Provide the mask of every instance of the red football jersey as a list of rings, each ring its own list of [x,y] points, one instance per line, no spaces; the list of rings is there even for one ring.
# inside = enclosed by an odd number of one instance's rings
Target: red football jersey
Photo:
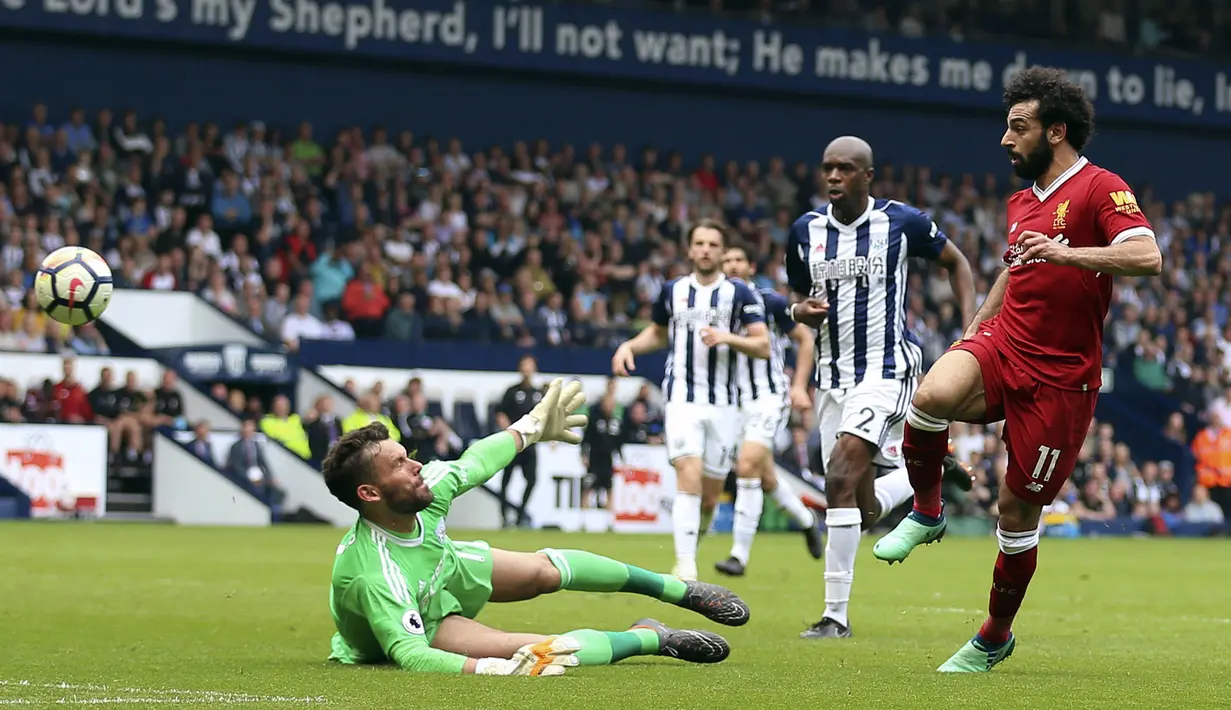
[[[1101,385],[1103,327],[1112,295],[1112,275],[1074,267],[1054,265],[1041,260],[1021,261],[1022,248],[1015,243],[1023,231],[1036,231],[1073,248],[1108,246],[1135,237],[1155,237],[1131,190],[1118,175],[1089,163],[1083,156],[1044,191],[1036,185],[1010,196],[1007,207],[1009,246],[1004,258],[1011,274],[995,331],[999,347],[1011,361],[1042,382],[1064,389],[1097,390]]]

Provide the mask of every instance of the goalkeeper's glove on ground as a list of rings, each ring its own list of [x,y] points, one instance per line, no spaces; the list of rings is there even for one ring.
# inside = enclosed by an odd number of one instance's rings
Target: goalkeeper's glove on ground
[[[588,420],[585,415],[575,414],[585,403],[586,399],[579,381],[574,380],[565,385],[562,379],[558,378],[552,381],[541,401],[526,415],[508,428],[521,434],[524,449],[540,441],[559,441],[571,444],[580,444],[583,435],[571,429],[587,426]]]
[[[475,670],[476,674],[487,675],[520,676],[558,676],[564,674],[566,668],[575,667],[580,664],[575,654],[580,648],[580,644],[570,637],[555,636],[538,643],[525,645],[514,653],[512,659],[485,658],[478,661]]]

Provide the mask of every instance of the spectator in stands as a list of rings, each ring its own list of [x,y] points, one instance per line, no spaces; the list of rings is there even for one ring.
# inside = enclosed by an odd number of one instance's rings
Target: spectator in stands
[[[1106,477],[1106,473],[1101,464],[1096,464],[1096,474],[1085,481],[1073,507],[1073,512],[1080,521],[1104,522],[1114,519],[1116,510],[1108,492],[1110,484]]]
[[[0,422],[9,423],[20,423],[24,421],[21,409],[21,403],[20,394],[15,383],[7,379],[0,379]]]
[[[312,458],[312,453],[307,433],[299,415],[292,412],[290,400],[287,396],[280,394],[274,397],[272,404],[272,411],[260,420],[260,428],[267,438],[277,441],[297,455],[306,460]]]
[[[213,452],[213,448],[210,439],[211,427],[207,420],[201,419],[194,426],[194,439],[188,444],[188,448],[192,454],[213,468],[218,468]]]
[[[108,432],[108,445],[110,457],[113,461],[123,446],[123,441],[126,435],[130,437],[130,447],[135,450],[137,446],[133,439],[139,437],[139,431],[135,437],[127,430],[136,424],[135,419],[121,419],[120,414],[118,393],[114,381],[114,373],[111,367],[102,367],[99,372],[99,384],[89,393],[88,398],[91,408],[94,413],[94,423],[105,427]]]
[[[1209,492],[1204,486],[1198,485],[1193,488],[1190,502],[1183,508],[1183,520],[1188,523],[1209,525],[1216,531],[1221,531],[1225,526],[1226,517],[1222,509],[1210,499]]]
[[[383,424],[390,433],[390,437],[395,441],[401,441],[401,431],[393,424],[392,419],[381,412],[381,402],[379,394],[370,392],[357,398],[357,406],[354,412],[343,419],[341,423],[343,433],[357,429],[377,421]]]
[[[384,326],[384,338],[392,340],[420,342],[423,337],[423,321],[421,317],[416,311],[416,298],[414,293],[410,291],[404,291],[398,294],[396,305],[386,316]]]
[[[286,315],[281,325],[282,342],[292,351],[298,350],[300,338],[319,339],[324,331],[322,323],[310,312],[312,297],[307,293],[301,293],[294,298],[292,312]]]
[[[344,341],[353,341],[357,335],[350,322],[340,319],[340,312],[338,303],[334,301],[323,304],[323,315],[319,339],[323,340]]]
[[[128,446],[125,450],[128,462],[136,461],[145,450],[147,438],[141,415],[148,398],[147,394],[141,389],[136,372],[131,370],[126,373],[124,386],[116,390],[116,404],[118,412],[117,423],[119,427],[126,435]]]
[[[52,414],[59,423],[74,424],[83,424],[91,422],[95,416],[90,405],[88,393],[75,376],[76,360],[67,357],[62,364],[63,379],[53,387],[52,398]]]
[[[1211,408],[1209,415],[1209,425],[1198,433],[1192,444],[1192,452],[1196,461],[1197,484],[1209,490],[1210,498],[1223,510],[1224,515],[1231,514],[1231,429],[1225,425],[1225,420]]]
[[[93,323],[88,323],[73,329],[73,335],[69,343],[71,350],[78,355],[110,355],[110,349],[102,335]]]
[[[382,330],[382,321],[391,303],[384,288],[374,280],[372,265],[368,261],[360,265],[358,276],[348,283],[342,296],[342,307],[348,321],[354,326],[353,337],[368,338],[379,337]]]
[[[233,476],[249,481],[260,494],[271,504],[280,505],[285,495],[278,482],[273,478],[261,445],[256,438],[257,425],[254,419],[244,419],[241,425],[240,438],[231,446],[226,463],[226,471]]]
[[[187,429],[187,422],[184,416],[184,406],[182,397],[178,390],[178,376],[174,370],[166,369],[162,373],[160,386],[154,390],[153,395],[154,406],[153,410],[154,418],[151,424],[152,427],[165,426],[181,430]]]
[[[315,402],[313,408],[307,412],[305,420],[305,427],[312,459],[322,461],[334,443],[340,438],[343,433],[341,423],[335,414],[333,398],[327,395],[321,395]]]

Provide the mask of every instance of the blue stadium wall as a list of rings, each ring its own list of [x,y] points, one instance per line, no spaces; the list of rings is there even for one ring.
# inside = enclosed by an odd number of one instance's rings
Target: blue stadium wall
[[[858,133],[873,142],[881,162],[930,166],[941,171],[1007,173],[1007,164],[998,143],[1004,122],[1001,112],[889,105],[859,99],[772,96],[737,90],[677,86],[666,88],[625,81],[583,80],[416,65],[349,57],[295,57],[224,48],[189,48],[127,40],[66,39],[9,30],[0,35],[0,67],[9,67],[0,97],[0,118],[11,121],[25,120],[32,102],[46,101],[58,117],[70,106],[134,108],[144,116],[162,116],[175,128],[190,120],[213,119],[226,126],[235,120],[259,119],[287,130],[306,117],[317,125],[319,140],[328,140],[339,126],[385,124],[392,129],[411,128],[421,135],[460,136],[472,149],[490,143],[545,137],[584,146],[591,141],[622,142],[633,150],[647,143],[683,152],[690,159],[711,151],[723,159],[762,159],[779,154],[790,160],[817,160],[826,142],[840,133]],[[1226,146],[1212,130],[1152,128],[1104,123],[1089,152],[1092,159],[1125,175],[1139,191],[1148,183],[1169,200],[1224,184],[1223,163],[1208,159]]]

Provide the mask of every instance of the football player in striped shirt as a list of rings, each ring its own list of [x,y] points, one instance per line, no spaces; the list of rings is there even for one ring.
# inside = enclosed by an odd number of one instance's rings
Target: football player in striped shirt
[[[849,136],[832,140],[824,154],[821,169],[830,203],[823,209],[808,212],[794,223],[788,241],[786,261],[789,284],[797,302],[789,308],[792,319],[818,329],[818,383],[817,404],[827,496],[825,568],[825,615],[801,635],[806,638],[841,638],[851,636],[847,610],[861,532],[913,496],[902,453],[905,418],[923,366],[922,351],[906,325],[908,258],[919,257],[946,268],[965,324],[975,313],[973,278],[968,261],[928,216],[903,203],[869,196],[874,164],[871,147],[861,139]],[[960,466],[948,467],[953,481],[968,490],[972,482]],[[877,480],[876,469],[889,472]]]
[[[551,382],[540,403],[505,430],[474,443],[457,461],[434,461],[425,465],[413,460],[379,421],[347,433],[334,445],[321,467],[328,490],[358,512],[358,519],[339,544],[333,568],[329,603],[335,626],[330,659],[346,664],[392,663],[411,671],[457,674],[552,676],[578,665],[607,665],[632,656],[659,655],[700,663],[720,662],[730,653],[727,642],[712,632],[674,629],[652,619],[642,619],[623,631],[574,630],[558,636],[501,631],[475,620],[488,602],[515,602],[562,590],[633,593],[648,596],[701,614],[718,623],[735,626],[748,622],[749,609],[736,595],[716,585],[685,581],[583,551],[547,549],[528,554],[495,549],[486,543],[453,541],[447,533],[445,521],[454,498],[484,483],[508,465],[518,453],[539,441],[578,444],[587,418],[575,413],[586,401],[579,382]]]
[[[738,353],[763,360],[770,356],[770,342],[762,306],[745,283],[727,279],[720,268],[727,241],[726,226],[714,220],[701,220],[689,232],[689,256],[695,270],[689,275],[666,283],[653,310],[653,323],[617,348],[612,363],[614,375],[626,376],[635,370],[635,356],[665,348],[669,349],[663,384],[666,446],[677,477],[677,491],[672,510],[676,559],[673,574],[688,581],[697,578],[696,553],[700,533],[710,526],[704,511],[713,511],[733,463],[741,426],[737,359]]]
[[[775,471],[773,456],[791,409],[805,410],[811,406],[809,387],[813,371],[815,333],[808,327],[790,320],[786,314],[788,304],[783,296],[772,289],[751,287],[755,268],[748,245],[736,242],[728,247],[723,257],[723,270],[728,278],[749,284],[755,297],[762,302],[771,339],[771,357],[764,360],[737,355],[737,365],[740,381],[740,406],[743,422],[736,466],[738,477],[734,504],[733,543],[729,558],[715,564],[716,571],[731,576],[742,576],[748,564],[754,539],[758,529],[766,492],[802,528],[809,552],[815,560],[821,558],[824,544],[819,519],[788,486],[781,484]],[[788,341],[794,341],[797,362],[792,380],[787,378],[785,356]]]

